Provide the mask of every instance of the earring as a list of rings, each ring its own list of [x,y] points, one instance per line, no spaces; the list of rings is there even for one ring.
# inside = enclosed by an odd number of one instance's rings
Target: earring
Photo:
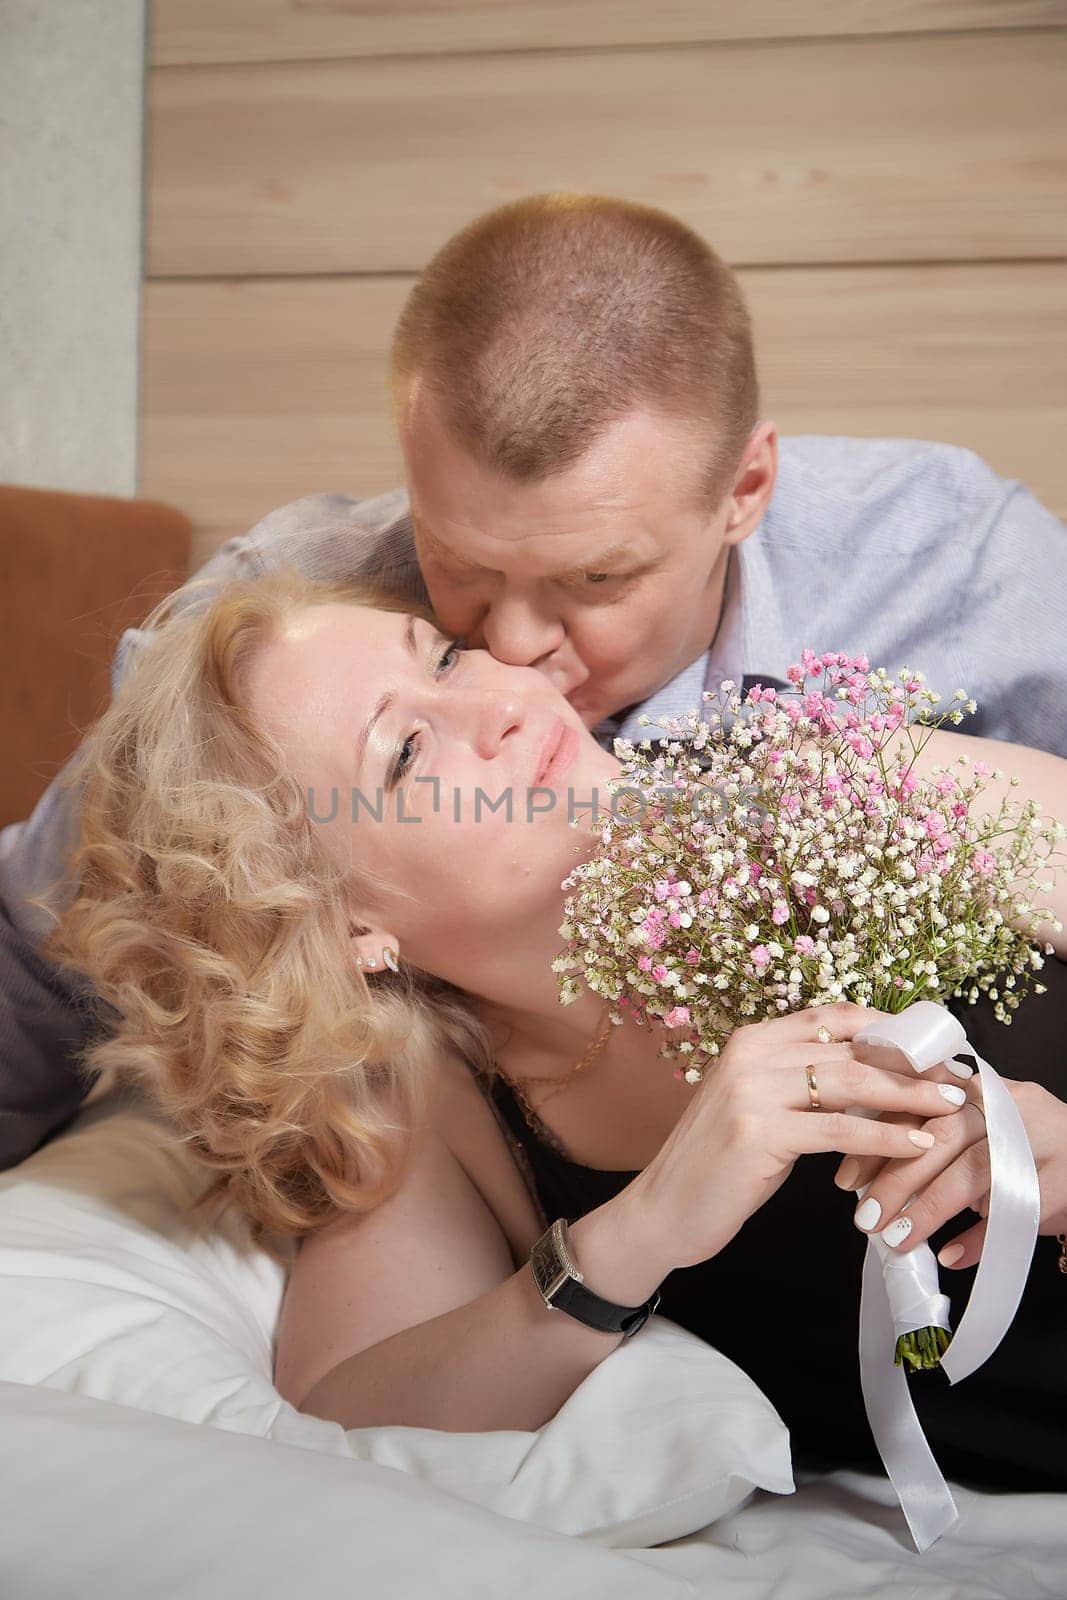
[[[395,973],[399,973],[399,967],[394,953],[388,946],[383,951],[383,961],[388,968]]]

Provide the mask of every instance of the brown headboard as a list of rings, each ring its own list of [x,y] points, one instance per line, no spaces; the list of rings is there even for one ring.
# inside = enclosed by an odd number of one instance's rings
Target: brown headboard
[[[165,504],[0,485],[0,826],[25,817],[79,742],[81,730],[108,704],[113,649],[124,627],[138,625],[155,603],[187,576],[192,529],[187,517]]]

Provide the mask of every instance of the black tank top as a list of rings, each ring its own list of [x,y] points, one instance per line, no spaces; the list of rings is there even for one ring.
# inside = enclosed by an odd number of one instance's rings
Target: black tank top
[[[857,1199],[832,1183],[840,1156],[803,1156],[783,1185],[713,1260],[671,1272],[662,1284],[660,1313],[701,1336],[746,1371],[773,1402],[790,1431],[795,1467],[820,1471],[845,1466],[881,1472],[863,1407],[857,1352],[860,1282],[866,1239],[851,1222]],[[1053,1236],[1039,1237],[1020,1311],[1001,1346],[979,1371],[953,1388],[940,1370],[909,1375],[915,1406],[942,1470],[950,1479],[988,1489],[1066,1491],[1067,1482],[1067,1277],[1057,1270],[1058,1244]],[[1008,1028],[994,1020],[992,1004],[952,1002],[974,1048],[1006,1078],[1036,1081],[1067,1101],[1067,965],[1050,958],[1042,975],[1049,993],[1025,999]],[[591,1168],[570,1160],[557,1138],[542,1124],[530,1127],[506,1079],[474,1075],[505,1125],[513,1151],[542,1210],[545,1226],[561,1215],[571,1222],[617,1195],[637,1173]],[[942,1289],[952,1302],[954,1327],[962,1314],[975,1274],[975,1269],[941,1271]],[[930,1239],[935,1250],[978,1218],[965,1210]]]

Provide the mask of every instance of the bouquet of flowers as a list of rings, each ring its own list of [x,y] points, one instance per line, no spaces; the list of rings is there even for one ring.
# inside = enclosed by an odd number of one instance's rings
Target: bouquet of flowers
[[[943,713],[920,672],[871,671],[866,657],[806,650],[789,672],[790,691],[755,686],[742,698],[729,680],[704,697],[710,713],[660,721],[668,736],[658,743],[615,740],[623,772],[609,783],[613,805],[599,825],[599,849],[565,878],[564,950],[553,963],[565,1005],[587,987],[615,1004],[614,1019],[658,1020],[672,1035],[660,1055],[684,1061],[674,1074],[698,1083],[737,1025],[842,999],[896,1013],[918,1000],[988,996],[1004,1024],[1032,986],[1047,954],[1032,935],[1054,912],[1038,903],[1047,862],[1065,829],[1032,802],[1002,802],[993,814],[976,805],[991,769],[963,757],[922,777],[912,767],[930,732],[977,709],[961,688]],[[935,1366],[950,1337],[942,1329],[919,1329],[898,1340],[896,1361]]]

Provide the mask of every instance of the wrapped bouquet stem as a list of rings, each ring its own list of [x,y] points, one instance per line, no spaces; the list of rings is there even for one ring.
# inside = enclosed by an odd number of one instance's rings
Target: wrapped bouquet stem
[[[789,671],[790,692],[754,686],[743,699],[725,682],[703,715],[661,720],[667,736],[657,743],[615,740],[623,772],[610,782],[611,812],[599,824],[598,849],[567,877],[563,950],[554,963],[565,1005],[586,987],[615,1003],[614,1017],[660,1021],[670,1037],[660,1054],[679,1063],[675,1074],[699,1083],[736,1027],[798,1009],[846,1000],[892,1014],[856,1037],[873,1049],[901,1050],[912,1070],[925,1071],[967,1049],[966,1030],[939,1001],[987,996],[1004,1024],[1032,988],[1050,950],[1037,935],[1055,914],[1040,903],[1048,863],[1065,831],[1031,800],[981,804],[990,776],[1003,784],[1005,774],[964,756],[919,776],[914,762],[934,730],[977,709],[960,688],[943,714],[919,672],[871,672],[867,658],[807,651]],[[879,1239],[869,1239],[861,1317],[861,1365],[871,1427],[921,1549],[954,1518],[955,1509],[915,1419],[905,1373],[940,1364],[954,1383],[990,1355],[1015,1314],[1037,1232],[1037,1182],[1028,1141],[1012,1100],[988,1063],[979,1061],[992,1168],[986,1241],[968,1308],[953,1337],[933,1255],[924,1244],[899,1257]]]

